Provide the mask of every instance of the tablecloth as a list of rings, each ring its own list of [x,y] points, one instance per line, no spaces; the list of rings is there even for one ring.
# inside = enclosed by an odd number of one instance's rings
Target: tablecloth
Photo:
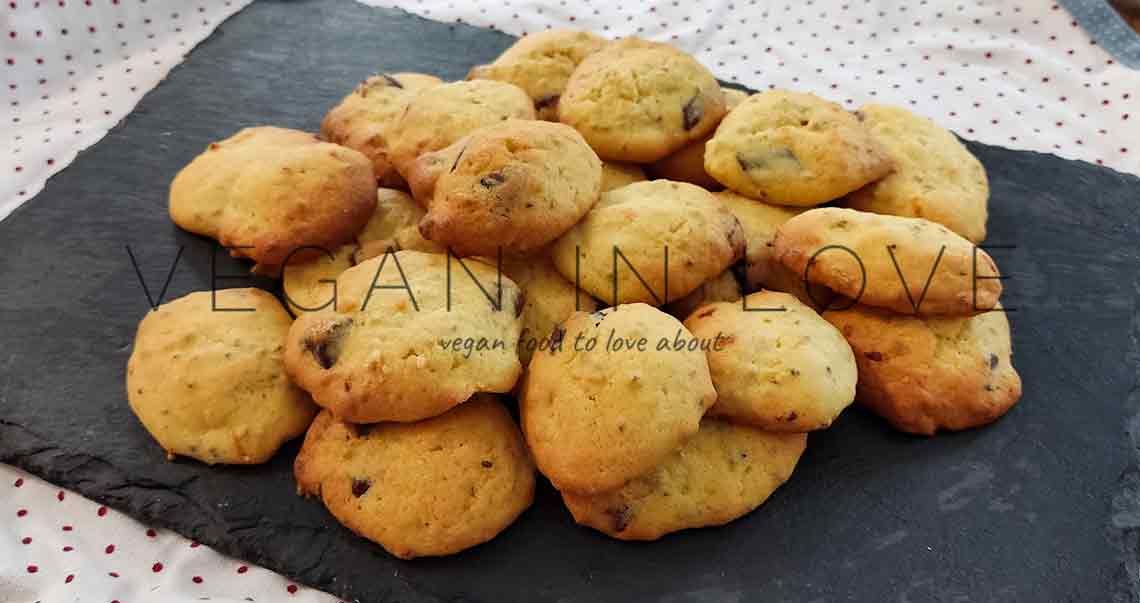
[[[1118,16],[1099,10],[1095,2],[1074,0],[1062,4],[965,0],[901,2],[873,0],[805,0],[801,2],[746,0],[624,2],[608,0],[414,0],[404,3],[368,0],[368,4],[399,7],[428,18],[495,28],[516,35],[551,27],[577,27],[612,37],[635,35],[671,42],[696,55],[720,77],[759,89],[783,87],[814,92],[853,108],[870,101],[898,104],[933,118],[967,138],[1014,148],[1043,151],[1140,174],[1140,72],[1128,68],[1136,41],[1122,33]],[[47,179],[129,114],[134,105],[222,21],[245,6],[249,0],[15,0],[4,3],[0,38],[4,86],[0,122],[0,219],[34,197]],[[149,529],[129,518],[7,466],[0,470],[0,601],[152,601],[335,600],[262,569],[226,557],[166,531]]]

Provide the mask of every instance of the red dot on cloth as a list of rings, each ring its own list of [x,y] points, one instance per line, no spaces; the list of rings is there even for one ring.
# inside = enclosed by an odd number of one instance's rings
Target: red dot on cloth
[[[32,574],[37,573],[39,569],[38,566],[34,565],[28,565],[26,569],[27,573]]]
[[[244,565],[242,565],[237,568],[236,572],[239,574],[243,574],[247,572],[248,571],[248,567]]]
[[[190,543],[190,548],[198,548],[200,545],[201,544],[195,541]]]
[[[62,549],[63,552],[70,552],[74,550],[75,549],[71,546],[64,546]]]
[[[156,531],[153,529],[147,529],[146,531],[146,535],[151,538],[155,538],[157,535]]]
[[[113,578],[118,578],[121,576],[116,572],[108,572],[108,576],[112,577]]]
[[[23,517],[27,515],[28,511],[25,509],[19,509],[17,512],[17,517]],[[22,171],[22,167],[21,166],[17,166],[17,171]]]
[[[110,554],[114,553],[115,549],[115,545],[114,544],[110,544],[105,547],[105,554]]]
[[[296,594],[297,590],[298,592],[298,587],[293,584],[289,584],[286,590],[291,594]]]
[[[25,545],[29,545],[34,540],[30,537],[25,537],[20,541]]]
[[[163,565],[161,562],[157,562],[152,565],[152,572],[157,573],[161,572],[163,569]]]
[[[1120,150],[1121,153],[1127,153],[1128,151],[1128,149],[1124,147],[1123,146]]]
[[[10,66],[15,64],[15,62],[13,58],[7,58],[6,60],[6,64]]]
[[[73,527],[69,525],[63,525],[61,529],[66,532],[69,532],[73,530]]]
[[[192,576],[192,581],[197,584],[201,584],[203,582],[203,578],[200,576]]]
[[[57,493],[57,500],[62,501],[63,501],[65,497],[65,493],[62,490]]]

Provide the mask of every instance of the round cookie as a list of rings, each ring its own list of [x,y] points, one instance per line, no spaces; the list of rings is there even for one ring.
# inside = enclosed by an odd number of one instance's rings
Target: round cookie
[[[656,161],[711,132],[726,111],[724,95],[714,76],[691,56],[669,45],[635,38],[627,38],[612,43],[586,58],[572,74],[560,101],[559,119],[578,130],[603,159],[644,163]]]
[[[962,430],[990,423],[1005,414],[1021,397],[1021,380],[1013,366],[1009,325],[1005,312],[1000,309],[970,317],[926,317],[904,316],[865,306],[856,306],[848,310],[824,312],[824,317],[839,329],[854,350],[859,373],[857,391],[858,401],[887,420],[897,429],[913,434],[932,435],[940,430]]]
[[[548,244],[575,224],[597,201],[600,192],[602,168],[599,158],[577,132],[563,124],[533,120],[506,120],[477,130],[444,149],[419,156],[407,174],[411,187],[428,209],[418,226],[424,237],[464,255],[526,254]]]
[[[718,126],[716,133],[706,146],[705,170],[728,188],[748,197],[781,205],[812,206],[835,199],[887,175],[893,167],[887,154],[855,116],[835,104],[810,94],[774,90],[751,96],[734,109]]]
[[[529,365],[530,360],[535,351],[548,349],[553,342],[555,330],[567,318],[576,311],[592,312],[598,309],[599,303],[588,294],[578,289],[559,274],[546,254],[537,254],[531,257],[504,257],[502,272],[523,290],[525,302],[522,311],[522,328],[518,351],[520,360],[524,368]]]
[[[294,316],[321,310],[334,304],[336,297],[336,278],[354,265],[354,258],[358,248],[354,245],[344,245],[334,251],[318,252],[317,256],[305,261],[285,263],[281,271],[283,296],[287,307]]]
[[[559,99],[572,73],[587,56],[602,49],[609,41],[590,32],[556,29],[524,35],[490,64],[474,66],[470,71],[466,79],[486,79],[508,82],[521,88],[532,98],[538,118],[558,122]]]
[[[524,434],[538,467],[558,490],[592,494],[617,489],[628,481],[649,472],[698,431],[700,419],[716,397],[705,357],[701,349],[659,349],[660,341],[690,343],[693,338],[676,319],[646,304],[628,304],[591,313],[576,313],[564,322],[560,348],[534,353],[519,399]],[[624,344],[619,350],[613,342]]]
[[[407,108],[390,133],[391,144],[389,157],[396,170],[407,179],[412,163],[420,155],[444,148],[477,129],[508,119],[535,119],[535,113],[532,101],[523,90],[511,84],[490,80],[475,80],[450,83],[418,91],[409,102]]]
[[[681,299],[671,302],[662,308],[668,313],[681,320],[685,320],[694,310],[706,304],[716,302],[738,302],[745,293],[737,273],[738,264],[733,267],[710,279]]]
[[[887,150],[895,165],[893,173],[850,194],[846,206],[862,211],[921,218],[941,224],[972,242],[979,243],[985,239],[989,188],[985,168],[954,135],[931,120],[898,107],[870,103],[855,113],[878,142]]]
[[[304,432],[318,410],[303,391],[288,381],[282,359],[283,343],[291,322],[288,314],[273,295],[257,289],[227,289],[214,292],[196,292],[157,307],[140,322],[127,369],[126,386],[131,409],[169,457],[188,456],[209,464],[254,464],[268,461],[282,444]]]
[[[605,192],[611,190],[630,184],[646,180],[646,175],[640,166],[633,164],[609,161],[603,161],[602,170],[602,179],[601,192]]]
[[[987,253],[941,225],[923,219],[873,214],[849,209],[831,207],[809,210],[787,221],[779,228],[774,241],[775,252],[779,260],[792,271],[862,304],[891,309],[898,313],[932,315],[972,315],[994,308],[1002,291],[998,268]]]
[[[372,217],[356,238],[360,248],[356,255],[357,263],[383,254],[389,246],[397,250],[413,250],[434,253],[445,253],[444,247],[423,237],[417,226],[427,211],[409,195],[403,191],[381,187],[377,192],[377,207]]]
[[[391,142],[391,130],[416,92],[422,89],[439,85],[444,82],[434,76],[416,73],[375,74],[362,82],[323,118],[320,131],[324,139],[359,151],[372,161],[374,174],[381,186],[398,188],[404,186],[403,180],[393,168],[387,156]]]
[[[685,326],[699,339],[716,339],[719,344],[707,349],[711,377],[719,395],[709,414],[770,431],[803,432],[827,428],[854,399],[857,376],[856,364],[850,347],[836,328],[790,294],[768,291],[749,294],[742,302],[706,304],[685,320]]]
[[[598,299],[616,304],[642,302],[658,305],[682,298],[709,279],[719,274],[744,255],[745,240],[740,224],[727,208],[710,193],[695,185],[659,180],[635,183],[605,193],[585,218],[554,243],[551,249],[553,262],[564,277],[580,286]],[[617,266],[616,296],[614,271]]]
[[[668,156],[648,166],[647,169],[654,179],[666,179],[691,183],[710,190],[719,190],[724,187],[704,170],[705,146],[715,133],[711,131],[702,138],[685,146]],[[739,90],[722,87],[726,102],[726,108],[729,112],[746,99],[748,94]]]
[[[652,471],[615,490],[593,496],[562,491],[562,499],[576,522],[622,540],[656,540],[670,532],[725,524],[753,511],[790,477],[807,445],[807,435],[803,433],[768,433],[746,425],[736,425],[713,418],[705,418],[697,434]]]
[[[505,393],[511,390],[522,370],[514,347],[520,336],[523,299],[518,287],[508,278],[501,278],[501,290],[496,287],[499,277],[496,268],[475,259],[463,260],[463,265],[446,255],[404,250],[372,258],[344,272],[338,279],[336,308],[302,315],[292,325],[285,344],[285,363],[290,376],[321,405],[346,421],[365,423],[384,421],[415,421],[441,414],[479,392]]]
[[[763,504],[776,489],[789,479],[806,445],[806,435],[801,433],[768,433],[752,427],[706,418],[693,438],[650,473],[634,480],[615,491],[592,495],[562,492],[563,501],[577,522],[621,540],[655,540],[668,533],[691,528],[722,525],[744,516]]]
[[[294,464],[299,493],[319,498],[336,519],[357,534],[382,546],[391,554],[402,559],[453,554],[493,539],[533,503],[534,469],[518,429],[503,405],[490,396],[478,395],[470,401],[439,416],[414,423],[385,423],[373,425],[354,425],[340,421],[327,411],[322,412],[314,423]]]
[[[215,143],[180,171],[171,184],[168,209],[172,220],[183,229],[216,239],[236,256],[246,257],[266,266],[279,266],[297,247],[312,246],[333,249],[351,240],[369,218],[374,208],[375,182],[370,161],[358,151],[319,140],[305,132],[269,127],[245,128],[228,139]]]

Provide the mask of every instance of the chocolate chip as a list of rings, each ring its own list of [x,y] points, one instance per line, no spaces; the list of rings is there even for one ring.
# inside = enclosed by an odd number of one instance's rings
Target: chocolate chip
[[[799,160],[791,150],[786,148],[774,150],[768,151],[737,152],[737,163],[743,170],[748,171],[754,169],[766,169],[778,162],[792,162],[798,168],[800,164]]]
[[[488,460],[483,460],[480,465],[484,468],[492,468],[493,466],[493,462]]]
[[[699,92],[684,104],[683,109],[683,126],[685,130],[690,130],[699,124],[704,115],[703,98]]]
[[[794,411],[790,411],[788,415],[784,419],[789,422],[795,421],[798,417],[798,413]]]
[[[873,351],[869,352],[865,352],[864,355],[867,358],[873,361],[878,362],[883,360],[883,357],[881,353],[877,351]]]
[[[376,424],[350,424],[354,430],[355,436],[359,438],[365,438],[369,436]]]
[[[556,106],[560,99],[560,95],[555,94],[541,96],[534,101],[535,107],[538,111],[552,106]]]
[[[305,346],[320,366],[324,369],[330,369],[338,360],[341,350],[342,341],[352,327],[352,319],[345,317],[336,322],[326,324],[322,331],[315,333],[310,333],[305,342]]]
[[[994,385],[992,384],[986,384],[984,388],[986,389],[984,390],[991,392],[995,390],[996,389]]]
[[[403,89],[404,87],[397,79],[390,75],[385,73],[379,75],[386,80],[386,82],[390,85],[397,88]]]
[[[626,504],[619,507],[615,507],[606,509],[605,513],[611,517],[613,524],[613,530],[619,533],[623,531],[627,528],[632,517],[632,511]]]
[[[865,115],[862,111],[856,110],[857,111],[853,111],[853,115],[856,117],[859,122],[861,122],[865,121],[866,116]]]
[[[371,480],[358,478],[354,478],[352,481],[351,491],[354,497],[359,498],[365,494],[370,488],[372,484]]]
[[[525,291],[520,291],[515,300],[515,314],[516,318],[521,316],[525,305],[526,300],[526,296]]]
[[[506,181],[506,176],[498,172],[493,172],[480,179],[480,184],[486,188],[492,188]]]
[[[998,364],[999,360],[998,355],[991,353],[989,356],[989,368],[992,370],[996,368]]]

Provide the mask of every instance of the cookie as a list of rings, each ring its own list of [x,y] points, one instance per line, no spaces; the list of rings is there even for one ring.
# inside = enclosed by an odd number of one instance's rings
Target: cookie
[[[323,118],[320,130],[323,139],[354,149],[364,154],[372,162],[374,174],[381,186],[400,188],[404,186],[403,180],[393,168],[388,157],[393,127],[417,91],[442,84],[442,80],[430,75],[415,73],[375,74],[362,82]]]
[[[335,250],[319,252],[316,256],[306,261],[288,262],[281,268],[282,291],[286,306],[295,317],[304,313],[318,311],[330,306],[334,303],[336,296],[336,279],[345,271],[354,265],[354,258],[358,248],[354,245],[344,245]]]
[[[900,315],[865,306],[856,306],[848,310],[824,312],[824,317],[839,329],[854,350],[859,373],[857,389],[858,401],[887,420],[895,428],[908,433],[931,435],[941,430],[962,430],[990,423],[1005,414],[1021,397],[1021,381],[1012,364],[1010,330],[1005,312],[1000,309],[970,317],[921,317]]]
[[[553,260],[560,273],[601,301],[614,304],[642,302],[660,305],[684,297],[710,278],[719,274],[744,255],[745,243],[740,224],[727,208],[709,192],[691,184],[659,180],[631,184],[605,193],[585,218],[554,243],[551,250]]]
[[[734,109],[721,123],[706,146],[704,167],[708,173],[728,188],[748,197],[780,205],[811,206],[833,200],[887,175],[892,170],[892,163],[887,153],[857,118],[838,105],[810,94],[775,90],[751,96]]]
[[[612,43],[584,59],[568,80],[559,105],[559,119],[578,130],[603,159],[644,163],[656,161],[711,132],[726,111],[724,95],[714,76],[691,56],[669,45],[633,38],[628,38]]]
[[[226,140],[214,144],[180,171],[171,184],[168,209],[172,220],[183,229],[216,239],[235,256],[247,257],[262,265],[279,266],[297,247],[312,246],[333,249],[351,240],[369,218],[374,208],[375,182],[369,160],[357,151],[319,140],[305,132],[269,127],[245,128]]]
[[[267,462],[283,443],[303,433],[318,410],[305,393],[288,380],[282,359],[283,344],[292,319],[273,295],[258,289],[229,289],[212,292],[195,292],[157,307],[140,322],[127,368],[126,384],[130,408],[170,458],[185,456],[210,464],[253,464]]]
[[[404,250],[372,258],[344,272],[337,280],[337,303],[320,312],[307,313],[295,320],[285,343],[285,363],[290,376],[320,404],[344,420],[361,423],[384,421],[415,421],[441,414],[479,392],[501,393],[510,391],[522,370],[514,347],[520,336],[523,299],[520,290],[509,278],[500,278],[496,267],[471,258],[462,263],[446,255]]]
[[[724,187],[705,171],[704,165],[705,147],[713,135],[712,130],[703,137],[685,146],[668,156],[646,167],[654,179],[666,179],[691,183],[710,190],[719,190]],[[726,103],[726,108],[729,112],[747,98],[748,94],[742,91],[728,88],[722,88]]]
[[[625,185],[646,180],[646,176],[642,168],[636,164],[608,161],[603,161],[602,172],[602,180],[601,191],[604,192],[625,186]]]
[[[396,250],[413,250],[434,253],[444,253],[445,249],[442,245],[425,239],[419,231],[419,222],[427,211],[409,195],[403,191],[381,187],[377,193],[377,207],[372,217],[357,236],[359,247],[356,256],[356,263],[381,255],[390,247]]]
[[[522,88],[532,98],[538,119],[558,121],[559,99],[572,73],[586,57],[601,49],[608,43],[606,39],[588,32],[557,29],[524,35],[490,64],[474,66],[470,71],[466,79],[483,79],[503,81]]]
[[[655,540],[666,534],[686,529],[722,525],[748,514],[765,502],[774,491],[789,479],[806,445],[806,435],[798,433],[768,433],[752,427],[706,418],[693,438],[650,473],[634,480],[615,491],[592,495],[562,492],[563,500],[576,522],[621,540]]]
[[[882,179],[851,193],[847,200],[847,206],[861,211],[922,218],[941,224],[972,242],[979,243],[985,239],[989,188],[986,170],[955,136],[932,121],[899,107],[871,104],[861,108],[856,114],[878,142],[885,148],[895,165],[894,172]]]
[[[560,349],[537,352],[532,358],[520,397],[520,412],[525,436],[539,469],[558,490],[592,494],[613,490],[652,470],[698,431],[700,419],[716,397],[703,351],[688,347],[695,341],[678,320],[646,304],[628,304],[591,313],[575,313],[564,322]]]
[[[414,423],[386,423],[371,425],[355,425],[337,420],[328,410],[320,414],[309,431],[294,466],[299,494],[318,497],[337,520],[359,535],[378,544],[394,556],[404,559],[452,554],[491,540],[511,524],[532,503],[534,491],[534,468],[517,427],[502,404],[486,394],[478,396],[440,416]]]
[[[741,301],[706,304],[694,312],[683,324],[699,339],[717,339],[707,351],[710,373],[719,397],[709,414],[770,431],[803,432],[827,428],[854,399],[857,375],[856,363],[851,349],[840,332],[809,307],[790,294],[768,291],[749,294]]]
[[[592,312],[599,308],[598,302],[588,294],[578,289],[558,273],[547,254],[540,253],[530,257],[505,257],[502,266],[503,274],[517,284],[523,292],[525,301],[522,311],[522,330],[518,346],[519,359],[524,367],[528,366],[532,356],[536,351],[548,349],[553,344],[556,328],[575,311]]]
[[[475,80],[450,83],[418,91],[409,102],[405,111],[391,131],[390,160],[398,172],[406,178],[413,161],[422,154],[445,148],[478,128],[509,119],[535,119],[535,111],[530,97],[521,89],[511,84],[490,80]]]
[[[597,201],[600,192],[602,163],[580,134],[564,124],[534,120],[506,120],[477,130],[444,149],[419,156],[407,174],[412,189],[428,210],[418,226],[424,237],[449,248],[461,255],[527,254],[548,244],[575,224]]]
[[[780,227],[774,241],[775,254],[783,264],[795,272],[857,302],[906,314],[941,315],[972,315],[994,308],[1002,291],[998,268],[987,253],[941,225],[921,219],[874,214],[848,209],[831,207],[811,210],[792,218]]]
[[[677,319],[684,320],[697,308],[706,304],[716,302],[728,302],[739,301],[745,293],[740,280],[735,270],[738,264],[703,283],[696,289],[681,299],[671,302],[662,308]]]

